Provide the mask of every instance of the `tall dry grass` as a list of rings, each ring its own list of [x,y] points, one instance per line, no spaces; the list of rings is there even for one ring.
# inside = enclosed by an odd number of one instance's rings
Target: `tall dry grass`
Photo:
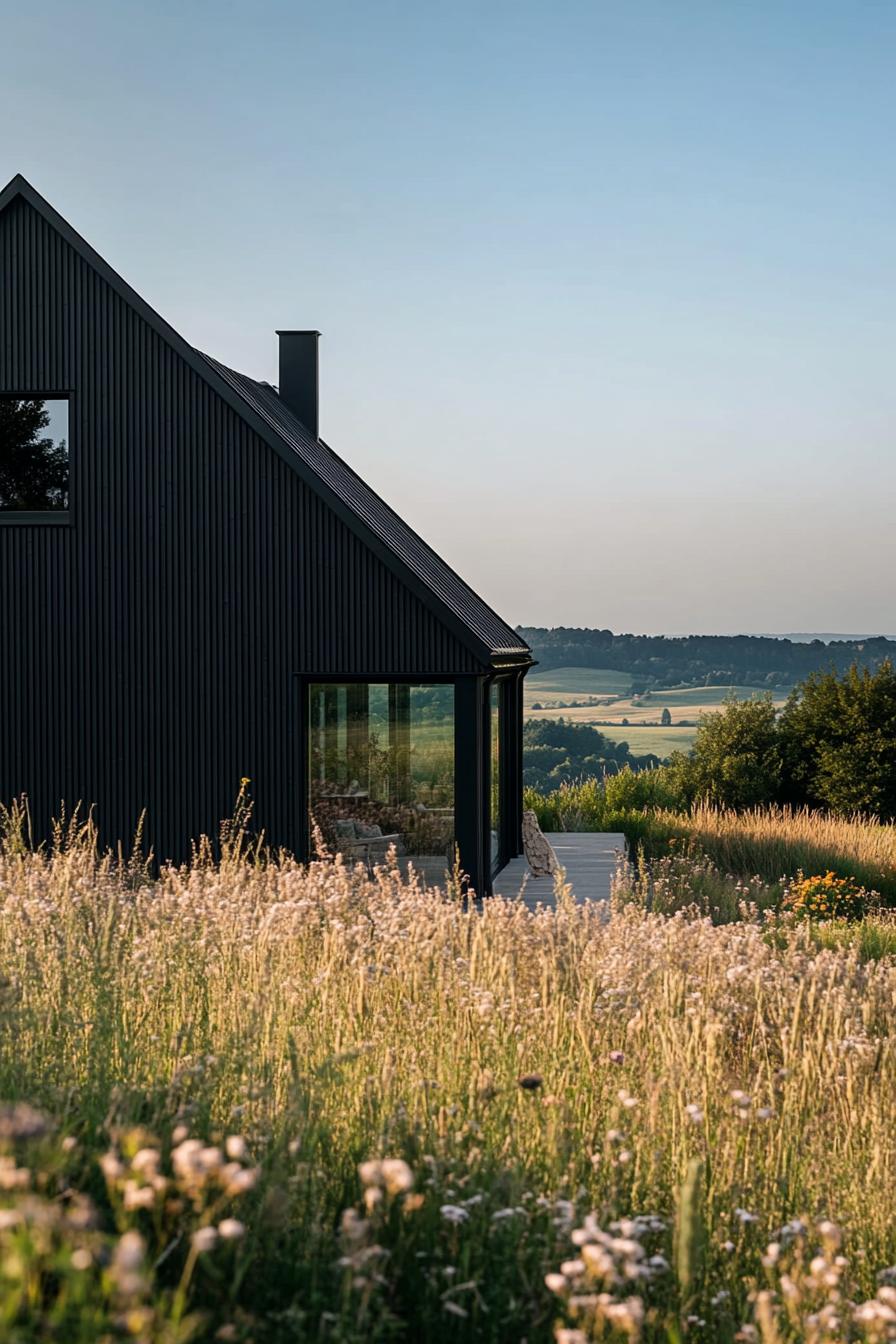
[[[841,1277],[844,1302],[874,1297],[879,1272],[896,1263],[892,1192],[896,1178],[896,965],[889,959],[863,964],[849,948],[819,951],[799,928],[772,944],[759,925],[652,915],[632,906],[604,921],[600,908],[570,905],[532,915],[513,901],[487,901],[480,915],[385,868],[373,879],[337,864],[247,859],[238,844],[157,878],[97,857],[88,830],[46,855],[9,843],[0,858],[0,1097],[36,1106],[56,1131],[30,1138],[7,1105],[0,1118],[0,1320],[10,1339],[84,1341],[123,1333],[144,1340],[552,1340],[556,1327],[599,1337],[718,1340],[760,1327],[768,1242],[792,1219],[835,1222],[849,1256]],[[639,1215],[611,1232],[603,1291],[629,1304],[618,1317],[585,1317],[556,1277],[583,1245],[599,1246],[595,1231]],[[74,1190],[90,1200],[90,1223],[68,1218]],[[639,1279],[640,1243],[648,1244],[654,1267]],[[842,1337],[877,1338],[856,1321]],[[776,1339],[808,1337],[785,1323]]]
[[[769,883],[793,876],[800,869],[806,873],[823,873],[829,870],[843,876],[851,876],[890,899],[896,899],[896,828],[862,816],[842,817],[810,810],[768,807],[738,812],[699,805],[688,814],[658,809],[651,817],[654,833],[663,836],[676,835],[689,837],[723,870],[744,876],[757,875]]]

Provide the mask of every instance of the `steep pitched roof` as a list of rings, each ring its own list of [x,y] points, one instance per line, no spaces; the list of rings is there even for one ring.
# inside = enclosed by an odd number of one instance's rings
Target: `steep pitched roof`
[[[389,549],[482,643],[493,657],[513,659],[528,655],[530,650],[521,637],[487,606],[485,602],[322,440],[314,439],[281,399],[275,388],[228,368],[210,356],[204,355],[205,359],[290,447],[302,460]]]
[[[271,387],[230,369],[191,346],[133,290],[20,174],[0,192],[0,213],[19,196],[40,213],[141,317],[322,497],[346,523],[419,596],[430,603],[445,625],[486,664],[525,663],[532,661],[529,646],[465,582],[323,442],[313,438]]]

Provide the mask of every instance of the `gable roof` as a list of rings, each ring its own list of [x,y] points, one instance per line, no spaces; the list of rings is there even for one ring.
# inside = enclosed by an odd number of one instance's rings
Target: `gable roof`
[[[314,439],[301,422],[282,400],[274,387],[230,369],[208,355],[202,356],[290,447],[302,460],[352,511],[409,570],[473,632],[494,658],[513,658],[531,651],[518,634],[503,621],[485,603],[323,440]]]
[[[0,193],[0,214],[19,196],[46,219],[102,277],[264,441],[312,487],[363,542],[381,558],[415,594],[430,605],[442,621],[484,665],[527,664],[532,661],[529,646],[323,441],[314,439],[281,400],[275,388],[240,374],[194,348],[138,295],[20,174],[15,176]]]

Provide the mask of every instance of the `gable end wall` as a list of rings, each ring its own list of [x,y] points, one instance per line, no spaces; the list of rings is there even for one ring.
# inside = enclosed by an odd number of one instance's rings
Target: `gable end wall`
[[[482,670],[473,656],[297,475],[32,207],[19,198],[0,217],[0,392],[72,390],[72,525],[0,526],[0,802],[27,790],[39,831],[62,802],[95,802],[104,840],[128,840],[146,807],[148,838],[159,856],[183,857],[191,837],[211,830],[229,813],[241,776],[252,778],[257,819],[273,842],[296,846],[299,754],[297,674],[468,674]]]

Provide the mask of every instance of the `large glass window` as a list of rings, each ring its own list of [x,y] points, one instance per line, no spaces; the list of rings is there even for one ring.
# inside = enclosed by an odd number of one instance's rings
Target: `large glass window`
[[[62,511],[68,508],[69,484],[69,405],[66,399],[0,394],[0,513]]]
[[[496,872],[500,865],[501,851],[501,692],[499,684],[493,683],[490,689],[490,830],[491,835],[490,852],[492,872]]]
[[[313,833],[316,826],[328,851],[372,865],[383,860],[393,843],[402,862],[410,862],[427,880],[440,881],[454,862],[455,831],[454,688],[452,684],[364,683],[323,683],[310,684],[308,691],[309,818]]]

